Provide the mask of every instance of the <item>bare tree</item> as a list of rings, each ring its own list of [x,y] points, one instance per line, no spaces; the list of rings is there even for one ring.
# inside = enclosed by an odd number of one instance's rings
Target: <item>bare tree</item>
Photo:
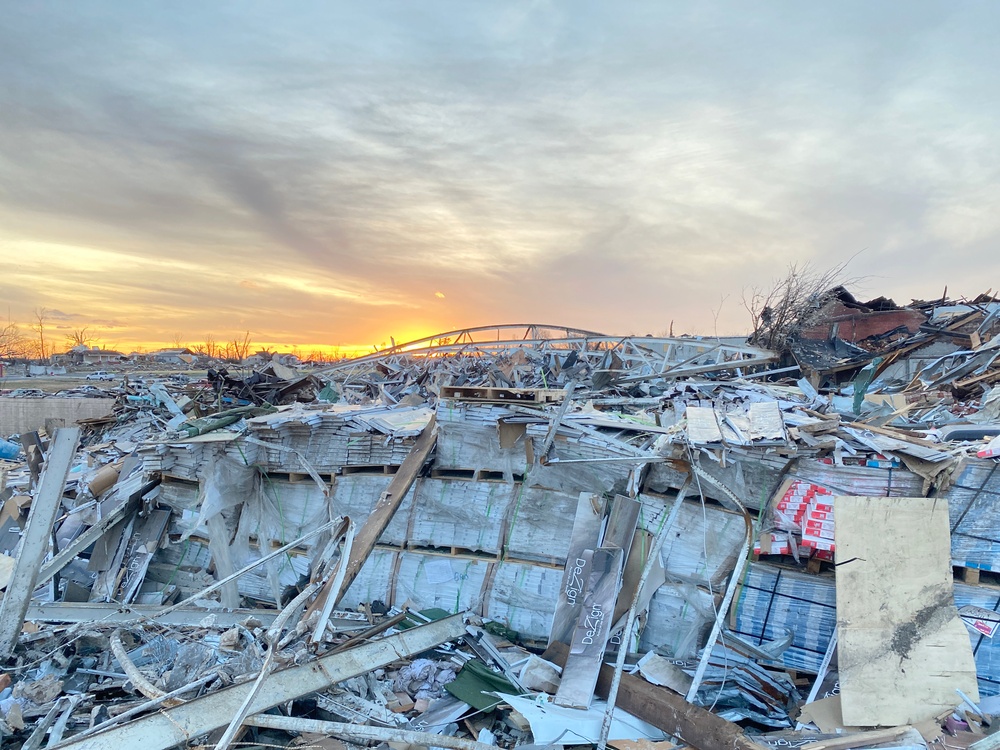
[[[206,335],[205,340],[201,347],[205,355],[213,359],[220,357],[220,347],[214,335],[210,333]]]
[[[7,359],[20,358],[25,357],[30,344],[13,322],[0,327],[0,358]]]
[[[843,275],[847,262],[825,271],[816,271],[808,263],[800,267],[796,264],[790,264],[786,276],[774,282],[770,290],[764,290],[759,287],[743,288],[742,301],[751,318],[752,332],[749,338],[751,344],[774,350],[782,350],[798,331],[817,322],[823,307],[832,297],[832,293],[840,286],[859,281],[855,279],[844,279]]]
[[[67,342],[70,347],[82,346],[89,347],[97,340],[96,332],[91,330],[88,325],[80,329],[74,329],[65,335]]]
[[[713,316],[713,334],[715,338],[719,338],[718,327],[718,320],[723,306],[729,295],[720,296],[719,306],[711,311]]]
[[[252,341],[250,331],[245,331],[241,339],[238,335],[226,346],[229,351],[229,358],[235,359],[241,361],[245,359],[249,356],[249,352]]]
[[[171,344],[172,342],[172,348],[176,349],[180,349],[187,348],[183,342],[183,334],[179,332],[175,332],[172,337]]]
[[[33,331],[37,334],[38,340],[38,358],[44,360],[47,356],[47,349],[45,339],[45,330],[50,314],[49,308],[41,307],[33,309],[33,314],[34,321],[30,326]]]

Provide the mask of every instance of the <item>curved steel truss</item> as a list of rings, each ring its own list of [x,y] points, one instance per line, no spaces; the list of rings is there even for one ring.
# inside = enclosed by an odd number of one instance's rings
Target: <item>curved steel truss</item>
[[[757,366],[775,361],[777,356],[772,352],[731,339],[691,337],[616,336],[564,326],[524,323],[485,326],[449,331],[401,344],[361,357],[344,361],[316,373],[340,380],[368,371],[375,365],[409,366],[422,359],[449,357],[496,357],[521,351],[528,355],[556,354],[565,357],[576,351],[576,360],[598,370],[608,368],[610,360],[614,360],[614,368],[627,377],[680,377]]]

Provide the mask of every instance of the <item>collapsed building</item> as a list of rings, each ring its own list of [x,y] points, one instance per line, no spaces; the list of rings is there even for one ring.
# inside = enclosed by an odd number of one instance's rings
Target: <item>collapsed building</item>
[[[21,434],[22,457],[3,463],[0,560],[7,575],[0,626],[6,669],[0,701],[4,742],[25,747],[106,747],[134,740],[164,748],[191,742],[225,748],[245,735],[255,744],[288,744],[292,735],[445,747],[605,744],[665,740],[701,748],[818,743],[831,747],[928,746],[946,729],[982,734],[1000,708],[1000,591],[991,577],[1000,571],[1000,437],[1000,303],[990,297],[897,306],[889,299],[863,303],[837,288],[816,302],[807,319],[775,351],[734,339],[619,337],[551,326],[517,325],[449,332],[307,374],[272,366],[244,377],[214,370],[205,384],[121,385],[113,413],[47,434]]]

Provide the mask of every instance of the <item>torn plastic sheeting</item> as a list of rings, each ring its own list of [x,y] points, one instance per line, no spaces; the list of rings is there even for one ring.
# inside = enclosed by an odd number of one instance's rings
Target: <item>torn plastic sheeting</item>
[[[565,745],[597,743],[601,734],[601,727],[607,706],[606,702],[595,700],[588,710],[564,708],[544,700],[544,695],[534,699],[499,693],[499,697],[509,704],[529,722],[535,744],[542,745],[556,744]],[[662,740],[668,738],[664,732],[619,708],[615,710],[608,737],[609,740]]]
[[[975,569],[1000,571],[1000,468],[1000,464],[995,460],[970,459],[963,462],[951,487],[944,493],[948,500],[951,530],[952,564]]]
[[[400,550],[376,547],[369,556],[356,577],[341,599],[342,606],[351,608],[370,604],[374,601],[380,601],[387,605],[391,604],[393,591],[395,586],[395,576]]]
[[[512,501],[512,496],[521,486],[498,482],[472,481],[453,479],[423,479],[417,481],[407,537],[408,544],[415,546],[456,547],[479,552],[499,553],[504,527]]]
[[[759,563],[751,563],[734,607],[736,614],[734,632],[760,645],[784,637],[787,627],[794,632],[792,644],[782,655],[778,663],[787,668],[816,674],[820,666],[836,624],[836,601],[835,588],[832,580]]]
[[[678,659],[694,658],[709,633],[715,617],[713,597],[710,593],[691,584],[667,582],[652,595],[645,626],[640,639],[641,649],[654,651],[659,654]],[[721,594],[714,597],[716,605],[721,598]]]
[[[263,444],[261,460],[273,471],[298,472],[302,470],[299,456],[317,471],[327,473],[339,471],[343,466],[400,465],[412,448],[414,438],[371,434],[365,431],[367,426],[354,420],[354,416],[368,412],[383,412],[385,407],[344,407],[332,406],[322,410],[297,407],[248,421],[249,434]]]
[[[494,565],[493,580],[489,588],[484,616],[502,623],[525,638],[542,641],[547,640],[551,628],[564,570],[509,562],[501,562]]]
[[[392,475],[348,474],[337,479],[331,500],[333,513],[361,520],[368,517],[382,494],[388,487],[392,479]],[[407,541],[407,531],[415,494],[415,488],[411,488],[403,498],[399,507],[379,539],[379,544],[401,546]]]
[[[793,643],[776,662],[787,668],[815,674],[821,665],[836,623],[836,593],[833,579],[795,572],[762,563],[754,563],[750,567],[745,584],[736,605],[736,633],[760,644],[781,637],[785,627],[794,631]],[[969,634],[976,666],[979,688],[981,695],[1000,695],[1000,640],[973,631]],[[954,583],[954,598],[956,607],[971,605],[995,612],[1000,612],[1000,590]]]
[[[506,557],[521,560],[542,562],[564,566],[569,547],[579,496],[519,484],[515,486],[508,519],[504,553]]]
[[[661,551],[662,564],[669,577],[701,585],[721,587],[734,568],[745,542],[746,526],[743,516],[713,505],[707,505],[694,501],[684,501]],[[639,499],[643,504],[640,526],[654,535],[667,517],[673,498],[639,494]]]
[[[748,720],[773,729],[787,728],[793,725],[788,712],[801,700],[801,696],[786,673],[772,673],[750,658],[745,656],[719,640],[714,644],[705,675],[694,701],[697,705],[709,707],[724,718],[733,722]],[[695,668],[689,667],[686,671],[693,674]]]
[[[979,689],[981,696],[1000,695],[1000,639],[995,636],[992,638],[967,626],[976,666]],[[994,588],[974,586],[958,583],[954,583],[954,601],[960,612],[964,607],[972,606],[984,609],[994,613],[1000,613],[1000,591]]]
[[[703,470],[717,479],[743,499],[746,507],[756,509],[763,508],[781,481],[784,472],[793,459],[773,454],[762,448],[731,448],[719,453],[725,464],[719,464],[719,458],[713,454],[713,460],[701,460],[700,465]],[[687,472],[680,470],[670,462],[651,463],[645,482],[645,489],[651,492],[667,492],[680,489],[688,477]],[[726,498],[712,484],[703,482],[701,489],[706,498],[725,502]],[[671,455],[671,446],[667,446],[665,455]],[[687,463],[686,451],[681,460]]]
[[[242,513],[250,513],[255,535],[269,537],[282,542],[296,538],[309,529],[330,520],[331,511],[329,497],[312,481],[292,482],[263,474],[260,479],[256,496],[248,496]],[[335,508],[333,515],[342,515]]]
[[[232,459],[219,451],[207,466],[198,497],[199,511],[198,520],[193,529],[185,533],[181,540],[186,541],[192,534],[204,529],[208,538],[216,575],[221,579],[231,575],[239,565],[246,561],[250,537],[242,538],[237,527],[243,524],[243,514],[234,510],[256,494],[258,476],[255,468],[243,462]],[[224,585],[221,594],[221,602],[225,608],[237,608],[240,604],[237,580]]]
[[[489,561],[410,552],[402,552],[400,556],[395,582],[393,604],[401,607],[408,601],[417,609],[439,608],[451,613],[466,611],[480,611],[482,603],[484,586],[490,569]]]
[[[923,494],[923,478],[907,470],[853,465],[836,465],[831,462],[808,459],[799,459],[790,472],[791,476],[836,490],[841,494],[865,496],[892,496],[896,497],[919,496]]]
[[[631,445],[602,433],[585,431],[581,428],[562,426],[557,430],[548,458],[556,458],[562,461],[576,461],[580,463],[554,463],[534,465],[529,475],[531,486],[545,487],[576,496],[580,492],[594,492],[600,490],[607,492],[626,493],[629,477],[634,467],[645,464],[650,454],[636,449]],[[533,455],[541,459],[540,452],[547,433],[547,424],[528,424],[527,435],[533,441]],[[588,459],[606,459],[610,458],[635,459],[634,463],[628,460],[593,463],[588,463]]]
[[[441,399],[436,410],[438,430],[438,438],[434,463],[434,469],[488,471],[501,473],[508,477],[525,472],[527,461],[523,437],[510,448],[501,447],[497,425],[499,420],[514,415],[509,409],[499,405],[467,403],[449,399]]]

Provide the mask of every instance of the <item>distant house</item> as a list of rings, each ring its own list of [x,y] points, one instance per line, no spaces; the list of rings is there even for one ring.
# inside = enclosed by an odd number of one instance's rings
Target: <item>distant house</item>
[[[157,350],[150,355],[152,360],[161,364],[182,365],[194,365],[197,361],[197,355],[188,348],[169,348]]]
[[[266,350],[260,350],[255,353],[244,358],[241,362],[242,365],[247,366],[254,367],[263,365],[271,361],[272,357],[272,353]]]
[[[301,363],[297,355],[289,353],[275,353],[265,350],[260,350],[254,354],[249,356],[242,360],[242,365],[256,367],[266,365],[267,363],[274,362],[288,366],[292,366]]]
[[[72,348],[65,353],[53,355],[50,359],[55,364],[92,365],[101,365],[119,363],[126,357],[119,351],[81,345]]]

